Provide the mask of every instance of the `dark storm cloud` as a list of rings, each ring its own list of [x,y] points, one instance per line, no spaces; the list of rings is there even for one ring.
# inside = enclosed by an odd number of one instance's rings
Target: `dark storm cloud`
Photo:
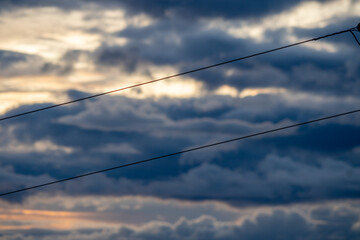
[[[284,29],[268,30],[265,35],[266,41],[257,44],[253,39],[235,38],[222,30],[209,29],[204,22],[190,20],[186,18],[175,17],[167,20],[161,19],[146,27],[139,27],[129,26],[114,35],[125,38],[129,41],[123,46],[110,45],[103,39],[103,44],[94,53],[88,53],[88,57],[91,57],[98,70],[107,72],[106,66],[125,70],[130,73],[138,70],[140,65],[144,70],[149,65],[172,65],[181,71],[185,71],[226,60],[277,47],[284,45],[284,40],[290,33]],[[192,77],[204,83],[207,88],[213,90],[225,84],[233,86],[241,90],[248,87],[282,87],[301,92],[310,92],[331,95],[350,95],[359,93],[358,69],[356,49],[352,36],[348,34],[322,40],[318,43],[326,42],[336,44],[338,52],[319,51],[301,46],[237,63],[193,74]],[[331,24],[323,29],[319,28],[308,30],[294,28],[295,35],[299,38],[308,38],[341,30],[341,27],[348,25],[351,21],[347,19],[339,22],[340,26]],[[67,53],[60,64],[46,63],[46,62],[36,68],[40,71],[47,73],[67,74],[73,70],[70,57]],[[205,8],[221,10],[212,7],[213,2],[196,4],[165,1],[160,8],[169,9],[187,8],[191,5],[199,6],[203,4]],[[145,1],[130,2],[119,1],[117,2],[129,7],[132,3],[140,8],[147,6],[150,12],[151,8]],[[238,69],[238,74],[228,75],[226,74],[229,69]],[[160,5],[150,3],[155,10]],[[225,5],[231,6],[235,2],[229,1]],[[30,69],[35,69],[29,62]],[[107,1],[105,6],[112,1]],[[76,58],[77,52],[72,58]],[[244,3],[237,1],[240,5]],[[26,73],[24,69],[19,70]]]
[[[59,231],[40,229],[31,229],[29,230],[25,230],[20,233],[16,233],[11,231],[0,233],[0,237],[5,237],[12,240],[19,239],[34,239],[32,238],[41,239],[45,239],[49,237],[53,238],[57,238],[64,239],[71,234],[74,234],[74,232],[72,233],[68,231]],[[91,232],[95,232],[96,230],[92,231],[80,231],[78,232],[83,232],[85,234],[90,234]]]
[[[351,101],[336,99],[314,103],[310,96],[294,102],[288,102],[287,98],[281,95],[259,95],[255,97],[236,98],[217,96],[189,99],[163,99],[159,101],[147,99],[143,100],[132,99],[123,97],[112,97],[104,98],[84,104],[74,105],[70,108],[60,108],[56,111],[48,112],[45,119],[42,114],[34,115],[30,118],[25,119],[17,118],[17,128],[13,131],[19,139],[28,139],[34,141],[44,138],[53,140],[58,144],[67,146],[83,148],[94,147],[99,136],[104,144],[111,143],[117,139],[125,138],[132,141],[141,135],[154,137],[159,140],[169,138],[187,139],[194,138],[194,142],[200,143],[204,138],[197,134],[204,134],[205,139],[212,135],[226,137],[243,134],[247,132],[273,127],[279,124],[284,125],[287,119],[293,122],[305,121],[310,119],[335,113],[343,109],[350,110],[357,104],[358,100]],[[356,124],[350,119],[344,118],[345,122],[341,125],[332,127],[332,134],[340,134],[342,130],[351,131],[356,131],[357,127],[351,125]],[[30,106],[17,109],[9,114],[30,110],[37,106]],[[33,132],[24,131],[29,124],[33,124]],[[304,132],[304,138],[314,130],[310,128]],[[75,131],[82,141],[70,136]],[[308,136],[312,138],[316,135],[323,135],[315,132]],[[74,95],[84,96],[88,94],[80,93]],[[348,145],[348,149],[357,144]],[[195,133],[189,137],[188,132]],[[328,132],[324,127],[323,133]],[[299,135],[300,140],[303,135]],[[85,137],[81,137],[82,133]]]
[[[86,104],[86,108],[77,114],[61,118],[58,122],[73,126],[77,126],[86,129],[106,131],[133,132],[145,132],[156,135],[165,136],[168,131],[170,136],[172,131],[177,129],[180,133],[184,130],[197,131],[202,132],[202,128],[209,124],[214,132],[229,134],[226,129],[216,128],[215,126],[221,127],[231,123],[233,134],[239,134],[243,133],[241,126],[255,131],[257,126],[260,128],[271,127],[271,123],[279,123],[285,120],[289,120],[295,122],[304,121],[321,116],[329,115],[345,108],[351,110],[358,102],[357,98],[349,102],[347,99],[337,98],[330,100],[322,99],[321,96],[311,95],[299,97],[297,101],[289,101],[291,93],[285,94],[272,95],[260,94],[254,97],[239,98],[235,98],[224,96],[211,96],[199,98],[185,99],[167,99],[165,98],[160,101],[150,99],[142,100],[134,99],[123,97],[110,97],[106,98]],[[350,121],[346,121],[343,124],[357,125]],[[198,123],[203,123],[203,126],[197,126]],[[209,128],[204,131],[210,133]],[[160,134],[163,130],[164,134]]]
[[[358,57],[355,53],[355,46],[353,46],[352,52],[341,52],[335,53],[317,52],[313,49],[308,49],[304,47],[298,47],[293,49],[285,50],[276,54],[271,54],[252,59],[244,63],[242,62],[236,63],[219,68],[194,74],[195,78],[203,82],[211,89],[218,87],[224,84],[234,86],[239,89],[255,87],[282,87],[300,92],[309,92],[330,95],[348,95],[357,94],[359,82],[356,73],[356,60]],[[247,55],[239,46],[232,49],[238,53],[238,57]],[[255,49],[263,49],[263,47],[252,45],[247,49],[254,49],[252,53],[259,52]],[[228,76],[225,72],[229,69],[236,69],[235,74]],[[280,44],[274,44],[266,49],[269,49],[280,46]],[[213,60],[213,62],[218,62],[218,60]]]
[[[107,0],[103,1],[85,0],[74,1],[66,0],[61,1],[51,0],[30,0],[26,1],[18,0],[5,0],[0,2],[1,10],[12,10],[18,8],[24,7],[28,8],[53,6],[58,8],[67,10],[78,9],[88,5],[90,3],[96,4],[100,8],[105,9],[110,8],[112,9],[120,7],[125,8],[129,14],[138,14],[143,13],[156,18],[167,18],[175,15],[178,18],[188,18],[192,19],[197,18],[215,18],[217,17],[226,19],[241,18],[257,18],[268,15],[277,13],[292,8],[303,1],[297,0],[286,0],[277,1],[276,4],[270,0],[251,1],[253,2],[242,0],[232,0],[220,1],[222,0],[208,1],[203,0],[197,1],[193,0],[187,1],[158,0],[149,2],[145,0]],[[318,0],[318,2],[325,2],[328,0]]]
[[[80,104],[47,112],[45,119],[42,114],[35,114],[30,118],[19,118],[7,123],[7,131],[2,130],[2,165],[7,167],[14,176],[39,176],[47,174],[52,178],[57,179],[178,151],[186,148],[226,139],[285,125],[289,122],[305,121],[314,118],[350,108],[358,102],[339,98],[334,100],[314,103],[310,96],[297,102],[289,102],[281,95],[260,95],[241,99],[222,96],[210,96],[202,98],[186,99],[139,100],[116,96]],[[103,176],[95,176],[76,183],[70,183],[46,190],[50,191],[63,189],[67,194],[134,194],[191,199],[200,199],[213,198],[231,202],[272,203],[307,201],[315,199],[357,198],[358,169],[356,148],[360,145],[360,140],[357,136],[359,129],[355,114],[353,118],[345,118],[315,126],[268,136],[174,158],[141,165],[121,171],[110,172]],[[11,144],[13,139],[16,146],[29,146],[38,142],[49,142],[58,147],[51,150],[10,151],[6,144]],[[82,96],[86,93],[70,92],[73,97]],[[37,106],[28,106],[13,112],[31,109]],[[319,189],[318,182],[329,182]],[[269,153],[276,153],[274,157],[270,157]],[[340,144],[335,139],[343,139]],[[30,186],[33,181],[26,181]],[[9,186],[17,186],[9,182]],[[221,189],[222,194],[216,194]]]
[[[226,97],[207,97],[195,99],[183,99],[139,100],[117,97],[61,109],[45,115],[34,115],[26,120],[15,120],[13,138],[24,144],[47,140],[58,146],[72,148],[72,153],[60,152],[52,155],[50,151],[21,153],[9,152],[4,153],[1,160],[3,165],[11,168],[12,173],[19,175],[40,176],[45,173],[56,179],[130,162],[181,150],[198,144],[202,144],[272,128],[293,122],[304,121],[346,109],[352,110],[359,101],[338,98],[327,100],[321,98],[334,95],[355,95],[358,90],[358,64],[350,58],[357,54],[350,51],[331,53],[300,47],[288,51],[270,55],[192,75],[212,90],[226,83],[239,89],[258,87],[281,87],[294,90],[293,95],[314,92],[322,95],[310,96],[295,103],[287,103],[292,99],[281,96],[260,95],[241,99]],[[165,169],[162,163],[158,163],[130,168],[125,171],[107,174],[103,177],[104,187],[90,180],[78,187],[66,187],[72,194],[133,194],[154,195],[192,199],[216,198],[212,192],[225,189],[227,185],[215,184],[207,172],[213,173],[219,183],[222,176],[225,183],[241,188],[236,182],[250,182],[244,192],[248,194],[231,196],[227,190],[217,198],[230,201],[234,198],[255,203],[268,202],[270,198],[273,203],[300,201],[310,201],[316,199],[357,198],[357,188],[343,190],[335,184],[316,195],[317,186],[297,182],[290,177],[298,175],[300,180],[307,180],[303,175],[303,169],[309,169],[316,173],[309,176],[316,178],[317,174],[322,175],[321,181],[333,181],[328,177],[335,174],[330,167],[321,161],[331,153],[336,164],[345,169],[336,179],[339,183],[346,183],[345,173],[357,172],[356,153],[351,152],[360,144],[356,134],[360,129],[348,120],[344,123],[337,121],[331,125],[323,126],[320,130],[306,129],[302,134],[295,136],[296,131],[245,142],[237,145],[193,157],[175,158],[167,162]],[[130,72],[137,71],[140,65],[145,68],[147,64],[176,66],[181,71],[252,53],[257,49],[269,49],[278,46],[286,34],[284,30],[269,31],[265,34],[270,40],[260,44],[248,39],[238,39],[220,30],[210,30],[203,23],[173,18],[165,21],[160,20],[147,27],[129,27],[115,34],[128,40],[124,47],[105,43],[92,54],[70,49],[60,61],[67,63],[70,69],[82,54],[93,58],[97,68],[122,68]],[[279,189],[282,182],[265,169],[258,167],[268,160],[268,154],[274,152],[280,156],[289,156],[290,160],[282,165],[295,165],[299,168],[293,173],[290,167],[282,172],[286,185]],[[37,68],[44,72],[60,72],[58,66],[40,61]],[[13,65],[24,60],[24,56],[3,54],[4,62]],[[339,144],[331,139],[341,139],[343,133],[356,135]],[[13,112],[31,109],[38,106],[24,106]],[[89,95],[81,92],[72,92],[73,97]],[[296,31],[299,36],[308,36],[308,32]],[[200,11],[201,16],[212,16],[216,13],[204,13]],[[113,189],[114,182],[120,185],[122,189]],[[354,186],[358,183],[358,179],[349,179]],[[177,13],[180,7],[168,7]],[[236,70],[231,74],[227,74],[227,70]],[[350,159],[346,166],[340,164]],[[148,190],[143,182],[148,180]],[[205,184],[199,186],[191,181]],[[187,185],[194,187],[186,190]],[[133,2],[138,4],[146,2]]]
[[[2,11],[15,10],[19,8],[26,8],[47,7],[57,7],[63,9],[72,10],[70,9],[78,8],[82,6],[82,1],[62,0],[63,1],[51,0],[29,0],[25,1],[21,0],[4,0],[0,2],[0,14]]]
[[[131,73],[137,65],[141,64],[145,65],[150,63],[158,65],[176,65],[183,69],[189,69],[209,63],[211,59],[219,60],[232,53],[241,46],[246,49],[246,41],[234,39],[223,32],[212,30],[204,30],[203,26],[186,21],[181,20],[172,22],[161,21],[144,28],[129,27],[117,33],[118,37],[124,37],[130,40],[125,46],[108,46],[105,44],[95,51],[93,57],[96,63],[102,66],[118,67],[122,66]]]
[[[157,196],[165,198],[175,198],[195,200],[202,200],[211,199],[224,201],[234,205],[259,204],[267,204],[274,205],[283,203],[306,202],[317,200],[359,198],[360,168],[343,162],[330,159],[323,159],[315,163],[303,163],[294,159],[286,158],[270,155],[260,162],[255,170],[240,168],[233,170],[210,164],[203,164],[188,171],[176,177],[149,181],[132,180],[123,178],[117,180],[100,176],[96,176],[86,179],[82,179],[77,183],[66,183],[65,192],[72,195],[80,195],[88,193],[99,194],[111,194]],[[237,156],[233,161],[241,160],[241,156]],[[96,182],[101,182],[102,186],[96,186]]]
[[[1,123],[0,146],[0,192],[3,192],[149,158],[197,146],[353,109],[359,105],[359,66],[358,48],[349,34],[317,42],[333,44],[337,51],[316,50],[302,46],[190,75],[212,91],[225,84],[239,89],[276,87],[292,90],[286,94],[261,94],[240,99],[226,96],[211,96],[183,99],[162,98],[141,100],[115,96],[73,105]],[[360,199],[360,169],[358,161],[360,154],[360,134],[359,117],[352,116],[228,145],[127,168],[44,188],[38,191],[75,196],[121,196],[132,195],[193,200],[217,200],[237,206],[277,205],[307,202],[350,199]],[[256,20],[289,9],[304,1],[295,0],[274,2],[269,0],[255,1],[163,1],[129,0],[83,1],[8,0],[0,2],[0,12],[26,8],[53,6],[65,10],[97,9],[100,16],[105,9],[125,9],[127,16],[143,13],[156,18],[151,25],[143,27],[129,24],[124,30],[114,33],[99,32],[101,46],[92,52],[69,49],[58,62],[48,62],[38,56],[0,50],[1,76],[48,74],[64,75],[71,72],[74,64],[83,58],[92,61],[100,74],[117,68],[121,74],[142,71],[151,78],[146,67],[172,66],[180,72],[288,44],[289,29],[283,28],[265,31],[265,40],[258,42],[251,38],[236,38],[224,29],[210,28],[205,21],[217,18],[232,21],[233,27],[242,20]],[[116,233],[97,230],[54,231],[41,229],[13,231],[1,231],[0,238],[11,239],[70,239],[78,238],[97,239],[240,239],[326,239],[331,238],[358,239],[360,234],[356,226],[360,217],[353,211],[344,209],[315,208],[307,218],[296,212],[272,211],[268,214],[260,214],[240,225],[220,222],[216,218],[208,216],[193,220],[181,219],[175,223],[164,222],[140,228],[122,226]],[[314,37],[347,28],[356,19],[347,19],[326,27],[309,30],[292,27],[292,33],[299,39]],[[9,115],[47,105],[22,106],[8,113]],[[5,199],[11,203],[19,202],[27,195],[19,194]],[[70,91],[68,96],[72,99],[90,95],[82,92]],[[127,40],[124,45],[115,45],[111,40],[119,37]],[[29,195],[37,193],[29,191]]]
[[[130,11],[136,13],[145,13],[157,18],[162,18],[174,15],[180,18],[199,18],[204,17],[213,18],[217,17],[228,18],[255,18],[285,10],[301,2],[300,0],[276,1],[276,4],[270,0],[253,1],[235,0],[229,0],[221,1],[223,0],[208,1],[204,0],[176,1],[158,0],[149,2],[145,0],[108,0],[103,2],[115,5],[125,6]],[[318,2],[324,2],[323,0]]]
[[[180,72],[240,57],[285,45],[284,40],[290,34],[285,29],[269,30],[265,32],[266,42],[256,43],[252,39],[236,38],[221,30],[209,29],[202,23],[176,19],[169,21],[158,21],[151,25],[143,28],[135,27],[129,27],[117,33],[118,37],[123,37],[129,40],[124,46],[109,46],[105,44],[97,50],[93,57],[99,66],[122,67],[129,72],[133,72],[140,65],[146,68],[147,64],[162,65],[171,65],[177,67]],[[325,39],[315,42],[313,46],[324,44],[335,44],[337,49],[335,52],[318,50],[304,46],[298,46],[277,52],[216,68],[191,74],[192,77],[204,83],[207,88],[213,90],[225,84],[241,89],[255,87],[282,87],[296,91],[318,93],[329,95],[347,95],[358,94],[359,85],[357,70],[357,47],[353,42],[352,35],[343,35]],[[316,28],[310,31],[295,29],[294,33],[299,38],[310,38],[331,33],[342,29],[331,24],[326,30]],[[229,75],[227,71],[236,69],[235,73]]]
[[[7,192],[26,187],[44,183],[44,182],[48,182],[54,180],[47,174],[38,174],[34,173],[30,174],[22,174],[16,173],[16,170],[9,164],[5,164],[1,163],[0,168],[0,192],[2,193]],[[21,195],[15,195],[3,196],[2,199],[13,203],[21,201],[32,193],[25,193]]]
[[[305,127],[300,129],[300,133],[295,136],[288,136],[281,139],[277,139],[276,145],[285,147],[296,146],[300,148],[311,150],[324,151],[331,152],[344,151],[348,151],[360,145],[360,128],[349,125],[344,125],[328,124],[321,126],[317,126],[310,129]],[[339,139],[343,139],[340,142]]]
[[[146,101],[120,97],[116,99],[109,98],[97,103],[93,103],[92,106],[82,113],[72,116],[61,118],[59,122],[65,124],[78,126],[87,129],[106,131],[133,132],[147,132],[147,134],[160,137],[169,137],[173,136],[182,138],[190,133],[195,134],[194,138],[201,137],[201,133],[208,137],[210,132],[214,134],[218,133],[224,135],[231,135],[248,133],[249,129],[260,131],[262,129],[274,127],[273,124],[264,122],[257,124],[253,124],[243,120],[229,117],[225,119],[209,117],[204,113],[202,117],[196,118],[185,111],[183,111],[182,119],[173,120],[171,115],[169,116],[167,112],[176,104],[176,100],[171,104],[163,104],[149,99]],[[99,116],[107,116],[105,119]],[[110,110],[107,106],[112,106]],[[192,109],[193,113],[197,109]]]

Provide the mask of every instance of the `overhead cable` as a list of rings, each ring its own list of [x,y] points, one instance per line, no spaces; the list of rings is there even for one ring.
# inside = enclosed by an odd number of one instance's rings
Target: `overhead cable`
[[[359,41],[354,33],[354,31],[358,31],[359,33],[359,30],[355,29],[357,30],[353,29],[350,31],[350,32],[354,38],[355,40],[358,44],[360,47],[360,42]],[[359,23],[358,28],[360,28],[359,25],[360,25]]]
[[[165,77],[152,80],[144,82],[113,90],[81,98],[69,101],[40,108],[4,117],[0,118],[0,122],[1,121],[7,120],[43,111],[55,108],[62,106],[67,105],[86,100],[122,91],[129,89],[134,88],[153,83],[169,79],[197,72],[216,67],[235,62],[266,54],[284,49],[314,41],[330,37],[348,32],[352,32],[353,28],[351,28],[318,37],[302,41],[288,45],[261,52],[242,57],[237,58],[206,66],[187,71],[179,73]]]
[[[0,197],[21,192],[27,191],[47,186],[81,178],[118,169],[153,161],[166,158],[173,156],[195,151],[212,147],[237,141],[254,137],[288,129],[301,126],[331,119],[343,116],[360,112],[360,109],[351,111],[337,114],[308,121],[290,125],[265,131],[260,132],[248,135],[230,139],[205,145],[191,148],[184,150],[164,155],[151,158],[130,163],[116,166],[95,171],[90,172],[75,176],[66,178],[28,187],[6,192],[0,194]]]

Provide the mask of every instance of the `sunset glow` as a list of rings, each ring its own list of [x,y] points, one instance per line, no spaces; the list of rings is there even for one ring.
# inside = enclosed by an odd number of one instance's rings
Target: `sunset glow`
[[[355,111],[360,105],[360,82],[359,33],[355,28],[360,20],[360,1],[352,0],[278,0],[239,1],[191,0],[182,1],[160,0],[76,0],[5,0],[0,3],[0,158],[0,240],[91,240],[104,239],[159,240],[202,239],[210,240],[311,239],[360,239],[360,115]],[[316,41],[297,43],[319,37]]]

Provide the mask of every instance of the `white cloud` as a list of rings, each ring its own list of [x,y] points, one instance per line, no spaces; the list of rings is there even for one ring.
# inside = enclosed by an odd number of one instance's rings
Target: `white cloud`
[[[9,141],[7,145],[5,146],[1,146],[0,148],[0,152],[7,153],[14,153],[18,154],[31,153],[40,153],[49,152],[51,151],[54,155],[54,153],[59,152],[68,154],[73,152],[73,149],[70,147],[56,145],[49,140],[40,140],[34,142],[30,144],[13,141]]]
[[[314,1],[303,1],[298,5],[290,9],[285,10],[281,13],[278,13],[255,20],[226,20],[220,19],[206,20],[206,24],[211,29],[219,29],[223,30],[232,36],[238,38],[250,38],[258,42],[268,42],[266,31],[272,31],[282,29],[286,29],[288,37],[285,42],[296,42],[302,40],[293,33],[293,29],[296,28],[310,29],[323,28],[340,20],[352,17],[360,17],[360,2],[349,0],[333,0],[331,1],[322,2]],[[335,52],[337,51],[337,46],[333,44],[321,42],[317,42],[316,44],[308,44],[303,46],[314,48],[313,49],[322,51]]]
[[[99,46],[104,37],[109,38],[117,38],[111,36],[111,33],[121,30],[129,26],[142,27],[147,26],[154,22],[151,18],[142,14],[133,16],[126,16],[123,9],[103,10],[99,14],[99,9],[95,6],[86,8],[88,9],[63,11],[59,9],[50,7],[45,7],[22,9],[16,10],[1,14],[0,19],[1,23],[0,30],[5,37],[0,38],[0,48],[13,51],[30,54],[36,54],[49,60],[56,61],[68,50],[72,49],[83,50],[93,50]],[[110,35],[105,36],[90,30],[96,28]]]

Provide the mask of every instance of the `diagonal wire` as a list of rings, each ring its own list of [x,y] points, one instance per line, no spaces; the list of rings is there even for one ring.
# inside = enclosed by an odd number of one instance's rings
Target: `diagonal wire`
[[[166,77],[160,78],[145,82],[109,91],[81,98],[45,107],[8,116],[0,118],[0,121],[2,121],[30,114],[47,110],[55,108],[62,106],[67,105],[86,100],[99,97],[105,95],[129,89],[134,88],[153,83],[189,74],[220,66],[223,65],[262,55],[277,51],[299,45],[307,43],[313,41],[315,41],[326,38],[345,33],[350,31],[351,33],[352,28],[336,32],[318,37],[302,41],[288,45],[261,52],[242,57],[236,58],[231,60],[225,61],[211,65],[206,66],[172,75]]]
[[[349,31],[353,36],[355,40],[358,44],[360,47],[360,43],[353,31],[351,31],[353,30]]]
[[[22,192],[55,184],[59,183],[89,176],[118,169],[140,164],[166,158],[173,156],[195,151],[202,149],[208,148],[237,141],[254,137],[280,131],[287,129],[309,124],[343,116],[360,112],[360,109],[351,111],[337,114],[300,123],[289,125],[282,127],[260,132],[248,135],[226,140],[206,145],[191,148],[173,153],[168,154],[151,158],[130,163],[112,167],[83,174],[54,181],[49,182],[42,184],[32,186],[7,192],[1,193],[0,197],[16,193]]]

